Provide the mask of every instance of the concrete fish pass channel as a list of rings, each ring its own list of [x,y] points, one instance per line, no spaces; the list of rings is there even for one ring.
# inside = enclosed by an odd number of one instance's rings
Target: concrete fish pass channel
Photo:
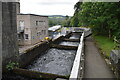
[[[37,49],[33,49],[28,51],[20,56],[20,66],[21,68],[14,69],[13,72],[14,73],[23,77],[23,76],[25,77],[23,80],[28,80],[28,79],[24,79],[27,78],[29,78],[29,80],[31,80],[42,79],[49,80],[47,79],[54,80],[64,79],[69,80],[81,80],[83,76],[84,66],[84,33],[74,32],[75,33],[70,33],[65,36],[62,36],[52,41],[43,43],[43,45],[41,44],[35,48],[39,48]],[[18,79],[13,79],[16,80]]]

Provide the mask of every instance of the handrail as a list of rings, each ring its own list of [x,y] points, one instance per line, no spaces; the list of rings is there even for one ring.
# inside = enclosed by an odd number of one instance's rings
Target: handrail
[[[81,76],[79,74],[81,63],[80,64],[82,54],[83,46],[84,38],[84,34],[83,32],[80,40],[80,42],[77,52],[73,65],[72,69],[69,80],[77,80],[78,76]]]

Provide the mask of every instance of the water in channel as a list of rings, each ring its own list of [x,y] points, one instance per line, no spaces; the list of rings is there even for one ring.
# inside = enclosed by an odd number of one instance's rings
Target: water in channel
[[[71,71],[75,56],[76,52],[75,50],[65,50],[54,48],[52,48],[50,49],[44,53],[45,54],[41,56],[36,59],[32,64],[27,67],[27,69],[31,70],[36,71],[42,72],[55,74],[62,75],[70,75]]]
[[[79,42],[70,42],[64,41],[60,43],[59,44],[59,45],[72,46],[79,46]]]
[[[80,34],[74,34],[68,39],[80,39]]]

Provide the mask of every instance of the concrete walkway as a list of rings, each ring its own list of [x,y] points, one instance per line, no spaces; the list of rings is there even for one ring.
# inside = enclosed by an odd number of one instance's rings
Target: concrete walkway
[[[87,37],[89,38],[86,38],[85,43],[85,73],[84,78],[115,78],[109,67],[107,65],[104,60],[101,56],[93,41],[91,37]]]

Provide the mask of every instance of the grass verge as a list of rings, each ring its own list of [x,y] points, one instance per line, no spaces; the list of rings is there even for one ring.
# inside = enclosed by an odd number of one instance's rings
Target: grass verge
[[[104,55],[108,57],[110,56],[110,52],[114,47],[114,42],[107,37],[103,36],[93,36],[94,40],[95,40],[97,45],[98,45],[99,49],[100,47],[103,53],[104,51]]]

